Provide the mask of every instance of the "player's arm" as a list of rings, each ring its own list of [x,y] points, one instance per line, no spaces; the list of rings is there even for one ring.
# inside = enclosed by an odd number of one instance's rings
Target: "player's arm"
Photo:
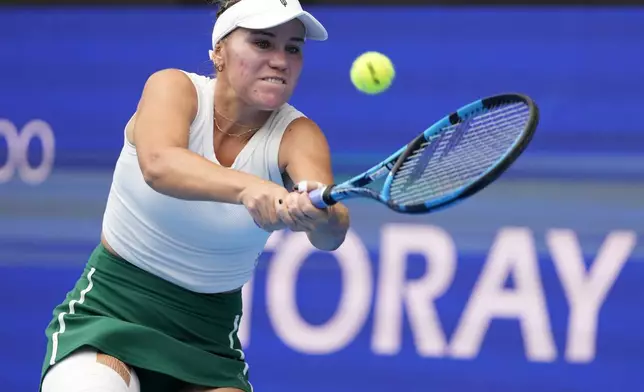
[[[300,118],[291,123],[282,140],[280,147],[280,164],[293,183],[297,184],[301,181],[315,181],[325,184],[333,184],[334,180],[331,167],[331,161],[328,143],[323,133],[315,123],[307,118]],[[340,202],[327,209],[327,216],[323,223],[311,231],[307,231],[307,235],[312,245],[321,250],[336,250],[344,241],[350,222],[348,209]]]
[[[248,186],[262,180],[257,177],[218,165],[188,150],[189,128],[196,115],[198,102],[195,88],[188,76],[179,70],[168,69],[157,72],[150,76],[145,85],[136,113],[133,136],[139,162],[145,181],[155,190],[166,195],[182,199],[216,201],[236,204],[240,203],[242,193]]]

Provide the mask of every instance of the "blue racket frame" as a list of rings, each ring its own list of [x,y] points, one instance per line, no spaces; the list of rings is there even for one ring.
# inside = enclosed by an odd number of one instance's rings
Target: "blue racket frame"
[[[440,209],[464,199],[481,190],[499,177],[523,152],[530,142],[537,127],[539,119],[539,111],[537,106],[531,98],[523,94],[509,93],[485,98],[475,101],[464,106],[439,120],[408,144],[402,147],[380,163],[365,172],[339,184],[332,185],[312,191],[309,196],[313,204],[319,208],[325,208],[345,199],[360,197],[371,198],[384,204],[393,210],[402,213],[426,213]],[[507,152],[476,179],[445,196],[414,205],[401,205],[391,201],[389,194],[395,173],[409,155],[425,142],[448,126],[457,124],[467,118],[501,104],[505,104],[523,101],[529,108],[529,119],[521,136],[517,138]],[[383,176],[387,176],[380,192],[365,187]]]

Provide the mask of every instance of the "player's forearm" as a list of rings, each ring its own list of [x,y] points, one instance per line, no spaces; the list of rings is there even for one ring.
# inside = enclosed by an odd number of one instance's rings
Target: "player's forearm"
[[[330,208],[330,218],[327,224],[307,233],[309,240],[313,246],[321,250],[332,251],[340,247],[344,241],[348,230],[350,221],[348,209],[343,204],[336,204]]]
[[[258,177],[221,166],[210,161],[188,150],[181,148],[167,148],[140,161],[145,181],[157,192],[179,199],[213,201],[235,204],[241,203],[240,196],[244,189],[254,182],[263,181]]]

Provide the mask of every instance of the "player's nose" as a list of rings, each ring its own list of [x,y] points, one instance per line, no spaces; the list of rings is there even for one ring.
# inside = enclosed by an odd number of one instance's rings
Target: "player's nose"
[[[272,68],[277,69],[281,71],[286,71],[288,67],[288,62],[286,56],[286,54],[281,52],[277,52],[273,54],[269,60],[269,64]]]

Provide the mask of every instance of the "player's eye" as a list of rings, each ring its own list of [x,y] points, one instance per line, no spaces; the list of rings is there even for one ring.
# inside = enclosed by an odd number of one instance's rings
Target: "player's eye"
[[[268,49],[270,46],[270,42],[267,40],[256,40],[254,44],[261,49]]]
[[[301,52],[301,48],[297,46],[287,46],[286,51],[292,54],[297,54]]]

